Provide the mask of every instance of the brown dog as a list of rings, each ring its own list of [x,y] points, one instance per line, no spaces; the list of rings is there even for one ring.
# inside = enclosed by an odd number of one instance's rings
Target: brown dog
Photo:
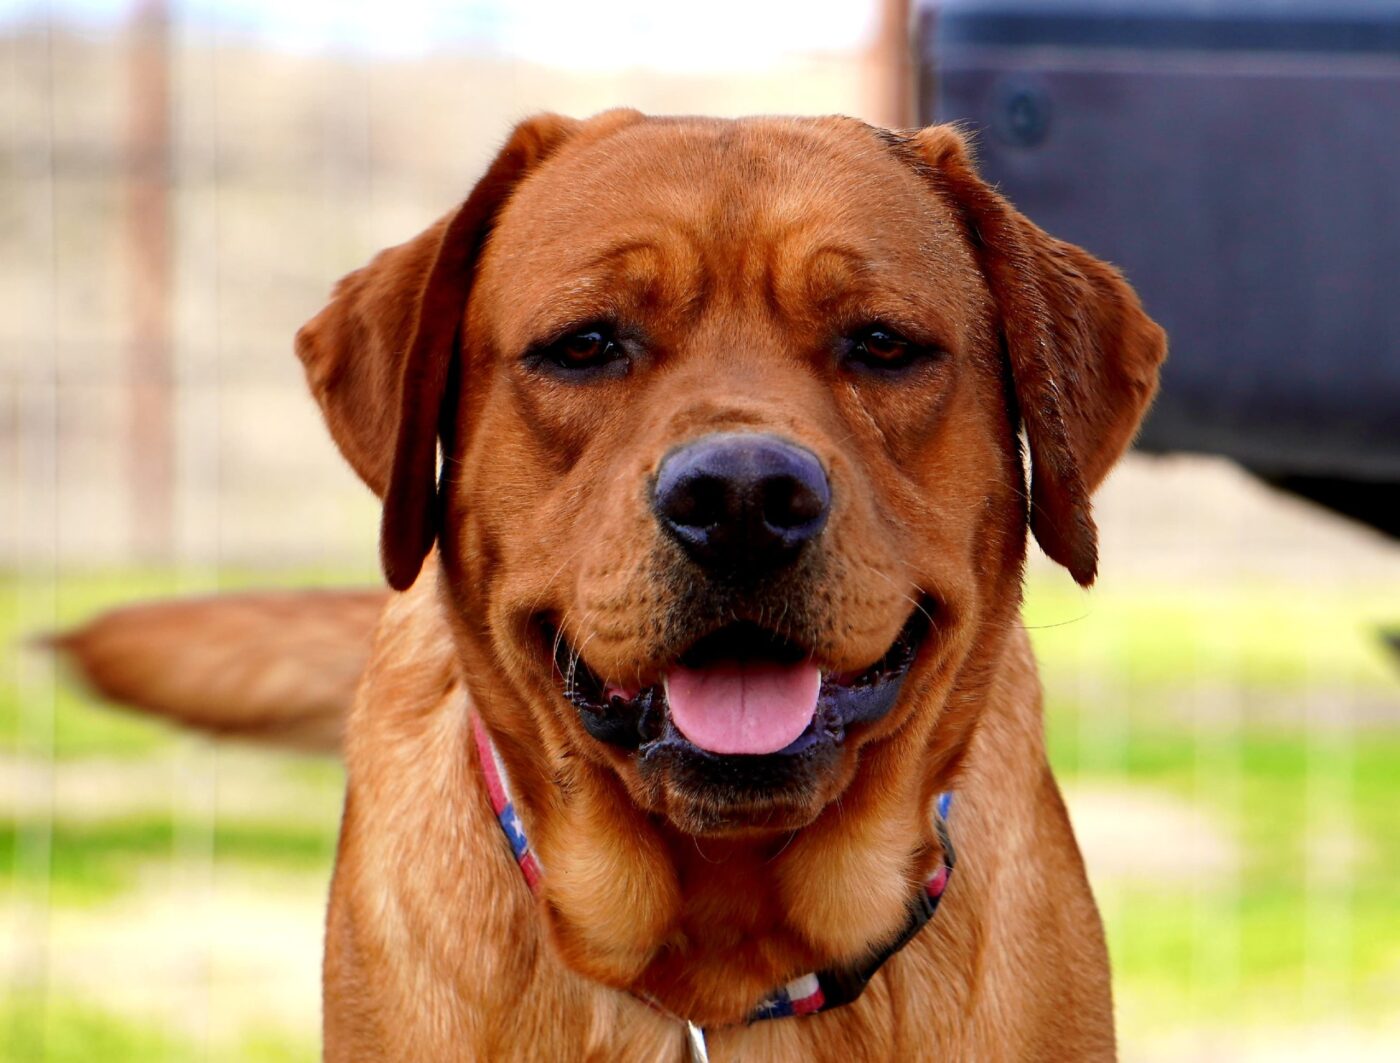
[[[681,1059],[701,1028],[714,1060],[1099,1059],[1114,1055],[1108,964],[1098,915],[1043,746],[1038,680],[1018,614],[1027,530],[1084,585],[1094,578],[1097,550],[1088,497],[1130,440],[1155,389],[1165,338],[1115,270],[1037,229],[976,176],[961,136],[948,126],[894,134],[847,119],[665,120],[612,111],[583,123],[545,115],[522,123],[468,199],[449,217],[345,279],[296,344],[333,437],[383,503],[382,558],[392,587],[344,733],[348,789],[329,917],[325,975],[325,1054],[330,1060]],[[323,597],[186,605],[176,633],[162,634],[160,605],[102,621],[65,642],[96,684],[134,702],[189,716],[206,681],[225,704],[264,671],[256,712],[227,711],[225,730],[328,733],[326,705],[346,700],[374,608]],[[498,821],[493,744],[530,851],[518,864]],[[817,999],[770,993],[811,971],[828,1007],[817,1014],[768,1019],[754,1011],[812,1010]],[[200,633],[229,608],[251,619],[206,650]],[[304,697],[295,691],[320,658],[335,662]]]

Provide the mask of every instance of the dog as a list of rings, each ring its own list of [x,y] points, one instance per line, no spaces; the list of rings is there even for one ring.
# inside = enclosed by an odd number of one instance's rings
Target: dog
[[[1086,587],[1098,565],[1090,495],[1131,440],[1155,390],[1166,338],[1114,268],[1040,230],[977,175],[965,135],[949,125],[894,133],[848,118],[711,120],[611,111],[582,122],[544,114],[521,123],[463,203],[426,231],[347,276],[295,341],[312,390],[340,452],[383,501],[380,550],[390,592],[298,594],[131,607],[60,639],[60,649],[107,696],[219,731],[341,748],[348,784],[328,916],[324,976],[324,1049],[327,1060],[1082,1060],[1115,1056],[1109,965],[1099,916],[1044,747],[1038,674],[1018,615],[1028,536]]]

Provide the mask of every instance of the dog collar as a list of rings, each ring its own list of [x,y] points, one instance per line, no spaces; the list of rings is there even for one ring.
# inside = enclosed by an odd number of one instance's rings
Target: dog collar
[[[792,1016],[807,1015],[840,1007],[856,1000],[882,965],[916,936],[935,914],[953,871],[955,856],[947,825],[953,794],[945,791],[936,799],[937,827],[944,861],[911,902],[908,919],[896,937],[863,963],[807,973],[770,992],[747,1019],[749,1023]],[[514,803],[507,770],[479,717],[473,713],[472,728],[490,803],[530,891],[537,892],[544,871],[528,840]],[[707,1060],[703,1030],[685,1019],[693,1060]]]

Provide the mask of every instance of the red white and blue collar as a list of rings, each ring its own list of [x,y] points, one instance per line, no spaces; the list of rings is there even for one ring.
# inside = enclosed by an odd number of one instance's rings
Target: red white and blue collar
[[[908,920],[897,936],[864,963],[803,974],[771,992],[748,1017],[748,1022],[812,1014],[849,1004],[859,997],[880,967],[919,933],[935,914],[953,871],[955,857],[947,826],[953,793],[945,792],[938,796],[936,824],[944,860],[911,903]],[[526,835],[514,803],[507,770],[478,716],[471,717],[475,742],[491,805],[530,891],[537,892],[544,870]],[[703,1032],[689,1022],[692,1040],[697,1040],[703,1054]]]
[[[538,892],[542,869],[537,857],[531,848],[513,800],[507,771],[494,745],[478,717],[473,715],[472,722],[477,751],[492,808],[509,843],[514,857],[531,891]]]

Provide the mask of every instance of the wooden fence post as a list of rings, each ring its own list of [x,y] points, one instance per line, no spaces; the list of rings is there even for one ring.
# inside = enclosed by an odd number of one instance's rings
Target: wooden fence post
[[[169,81],[169,0],[138,0],[133,13],[129,75],[130,101],[127,147],[128,182],[128,266],[131,306],[131,341],[128,364],[128,463],[135,552],[145,560],[169,560],[173,541],[174,507],[174,438],[171,304],[173,280],[170,188],[171,182],[171,133]]]

